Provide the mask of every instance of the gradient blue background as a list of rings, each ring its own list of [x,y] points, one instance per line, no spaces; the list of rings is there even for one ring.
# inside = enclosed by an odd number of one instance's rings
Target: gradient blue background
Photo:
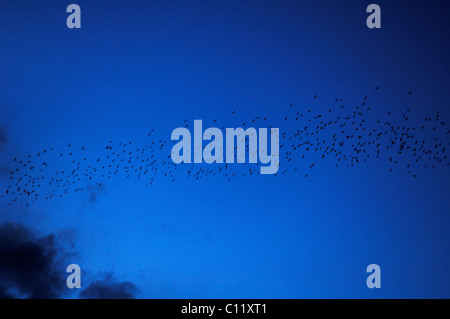
[[[171,132],[186,120],[203,119],[205,128],[216,118],[220,126],[236,127],[255,116],[267,116],[271,125],[283,131],[296,128],[293,123],[285,124],[282,118],[292,102],[299,111],[311,108],[320,113],[338,97],[351,107],[368,95],[375,117],[383,118],[388,110],[400,116],[408,106],[417,122],[439,110],[442,118],[449,121],[450,77],[448,58],[450,52],[449,1],[376,1],[382,9],[382,29],[372,31],[366,27],[368,1],[63,1],[59,0],[13,1],[0,0],[0,124],[8,130],[10,157],[36,153],[49,146],[61,149],[67,144],[84,145],[94,158],[109,140],[146,144],[147,132],[153,128],[158,138],[169,140]],[[47,233],[60,233],[71,237],[78,253],[66,262],[79,264],[86,273],[85,286],[99,273],[112,271],[122,279],[134,282],[141,290],[139,298],[450,298],[450,232],[449,167],[442,165],[433,170],[420,169],[415,180],[402,168],[389,173],[387,161],[374,159],[352,168],[335,167],[333,160],[318,160],[306,180],[303,173],[242,177],[227,182],[223,176],[209,176],[198,181],[179,177],[175,183],[160,177],[150,189],[141,181],[120,176],[107,182],[94,204],[82,194],[71,194],[60,199],[36,202],[29,209],[2,207],[0,220],[24,223]],[[66,27],[66,6],[74,2],[81,6],[83,28],[71,30]],[[382,266],[382,289],[366,288],[366,266],[373,263]],[[53,165],[64,168],[64,163],[55,161]]]

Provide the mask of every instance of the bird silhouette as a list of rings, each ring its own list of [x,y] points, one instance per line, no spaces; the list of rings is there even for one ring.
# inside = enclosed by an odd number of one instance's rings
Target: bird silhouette
[[[370,112],[375,108],[370,101],[370,95],[365,95],[356,106],[347,106],[340,97],[325,103],[324,112],[312,112],[311,108],[300,107],[290,102],[279,118],[286,123],[284,131],[280,135],[280,168],[276,176],[302,172],[304,178],[310,177],[312,170],[321,166],[321,160],[331,159],[333,167],[354,167],[370,160],[380,160],[385,159],[389,173],[393,173],[395,167],[401,166],[413,178],[418,178],[417,168],[422,167],[433,170],[442,165],[449,166],[448,151],[450,130],[438,111],[434,114],[411,123],[412,114],[410,106],[402,113],[388,111],[383,118],[376,119]],[[153,128],[146,135],[145,143],[141,144],[130,141],[116,141],[110,140],[96,151],[92,149],[86,154],[86,146],[71,143],[62,149],[47,146],[35,154],[29,154],[23,158],[15,155],[11,161],[13,165],[9,173],[9,183],[1,193],[1,198],[6,198],[9,205],[17,204],[26,207],[39,200],[49,200],[56,197],[62,198],[68,194],[94,190],[113,178],[119,178],[143,180],[143,186],[153,188],[158,178],[168,178],[172,183],[181,178],[189,178],[196,181],[209,176],[221,176],[227,183],[238,177],[255,176],[259,174],[261,163],[251,164],[247,162],[238,165],[220,164],[215,165],[189,164],[178,165],[173,162],[170,155],[173,142],[156,137]],[[242,122],[242,128],[249,122],[252,126],[267,127],[268,116],[257,114],[252,118]],[[245,143],[245,154],[249,154],[249,144]],[[313,99],[320,103],[317,93]],[[185,119],[183,123],[188,127],[189,120]],[[236,144],[234,151],[236,157],[238,149]],[[379,86],[374,89],[379,93]],[[236,114],[236,108],[231,114]]]

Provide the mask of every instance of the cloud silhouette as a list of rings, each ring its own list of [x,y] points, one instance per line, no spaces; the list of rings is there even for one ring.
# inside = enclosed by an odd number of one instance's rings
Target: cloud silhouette
[[[0,285],[0,299],[14,299],[14,296],[10,293],[9,292],[7,287],[3,285]]]
[[[42,237],[37,237],[34,231],[22,225],[11,223],[6,223],[0,226],[0,282],[2,283],[0,287],[0,298],[19,298],[42,299],[49,299],[61,297],[67,288],[65,282],[65,267],[59,260],[64,251],[57,243],[55,236],[53,234]]]
[[[111,273],[108,273],[104,279],[96,281],[92,283],[85,289],[80,293],[80,298],[87,299],[134,299],[139,290],[134,284],[128,281],[118,282]]]

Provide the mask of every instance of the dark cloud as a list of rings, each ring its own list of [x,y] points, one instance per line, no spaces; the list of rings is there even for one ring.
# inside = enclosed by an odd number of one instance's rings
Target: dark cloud
[[[112,274],[107,274],[104,279],[92,283],[80,293],[80,298],[87,299],[134,299],[139,290],[133,283],[127,281],[119,282],[115,279]]]
[[[67,288],[66,281],[68,274],[66,270],[68,257],[74,253],[69,251],[73,246],[73,239],[74,235],[72,230],[64,231],[57,236],[53,234],[45,236],[38,236],[34,230],[19,224],[7,222],[0,226],[0,299],[26,298],[31,299],[50,299],[63,298],[76,291]],[[99,280],[94,281],[81,292],[79,297],[85,299],[132,299],[140,291],[133,283],[126,281],[118,281],[112,273],[108,273]]]
[[[15,299],[13,295],[10,292],[9,294],[8,288],[3,285],[0,285],[0,299]]]
[[[66,268],[68,264],[72,263],[73,258],[66,258],[74,254],[75,248],[76,231],[72,229],[63,229],[56,233],[45,236],[38,235],[36,231],[21,224],[8,222],[4,223],[0,222],[0,299],[28,298],[33,299],[48,299],[63,298],[78,291],[69,289],[66,285],[66,279],[68,275]],[[79,294],[80,298],[129,299],[134,297],[138,290],[132,282],[119,282],[111,273],[92,283]],[[0,126],[0,177],[9,179],[9,173],[12,168],[7,158],[11,153],[11,142],[7,137],[7,131],[4,126]],[[89,206],[97,204],[99,198],[105,191],[105,186],[100,182],[87,186],[87,197],[81,199]],[[13,212],[16,217],[19,212],[4,205],[4,202],[0,202],[0,212],[4,213],[8,211]]]
[[[59,259],[63,253],[62,248],[58,245],[54,235],[39,237],[30,229],[18,224],[6,223],[0,226],[0,282],[3,284],[0,287],[0,296],[5,297],[30,298],[37,298],[41,299],[58,298],[62,295],[67,288],[65,282],[65,268]]]

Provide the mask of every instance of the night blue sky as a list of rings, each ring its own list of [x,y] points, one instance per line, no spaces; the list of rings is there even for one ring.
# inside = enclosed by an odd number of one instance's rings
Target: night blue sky
[[[290,163],[281,155],[280,175],[238,175],[229,181],[222,173],[195,179],[186,177],[187,164],[174,171],[175,183],[161,171],[170,156],[171,130],[202,118],[204,127],[238,127],[258,116],[268,121],[255,123],[255,127],[277,127],[288,135],[307,124],[291,119],[296,112],[345,117],[363,102],[372,109],[363,115],[368,126],[378,130],[386,120],[398,127],[404,126],[403,114],[410,108],[408,126],[420,128],[425,118],[439,116],[436,130],[429,126],[416,137],[434,146],[435,137],[449,150],[448,122],[450,118],[450,72],[448,58],[450,52],[449,1],[375,1],[381,7],[382,29],[366,28],[366,8],[372,1],[73,1],[82,7],[82,29],[66,28],[66,8],[71,2],[57,0],[15,1],[0,0],[0,133],[1,165],[14,168],[13,158],[23,159],[54,147],[54,154],[44,154],[49,167],[44,173],[48,180],[59,170],[71,170],[72,160],[66,156],[68,143],[74,150],[73,159],[105,157],[108,143],[131,142],[137,149],[159,139],[170,143],[162,152],[155,145],[159,170],[151,187],[145,177],[127,176],[122,170],[110,180],[97,175],[90,183],[77,182],[77,187],[93,186],[93,190],[40,199],[23,207],[18,203],[8,206],[8,198],[0,198],[1,222],[11,221],[36,229],[43,235],[52,233],[73,245],[75,253],[64,257],[63,264],[80,264],[84,288],[105,273],[114,273],[118,280],[131,282],[139,288],[138,298],[383,298],[450,297],[449,248],[450,215],[448,158],[432,169],[425,159],[418,163],[409,152],[395,157],[398,163],[391,171],[390,150],[382,149],[380,158],[373,157],[352,167],[337,166],[335,155],[323,158],[317,152],[297,153]],[[379,264],[382,272],[382,289],[366,288],[367,264]],[[320,134],[326,140],[341,130],[332,127]],[[2,193],[9,185],[7,173],[0,180]],[[38,191],[45,197],[52,189],[44,184]],[[407,172],[411,163],[416,178]],[[237,173],[250,168],[232,167]],[[217,172],[219,163],[208,167]]]

